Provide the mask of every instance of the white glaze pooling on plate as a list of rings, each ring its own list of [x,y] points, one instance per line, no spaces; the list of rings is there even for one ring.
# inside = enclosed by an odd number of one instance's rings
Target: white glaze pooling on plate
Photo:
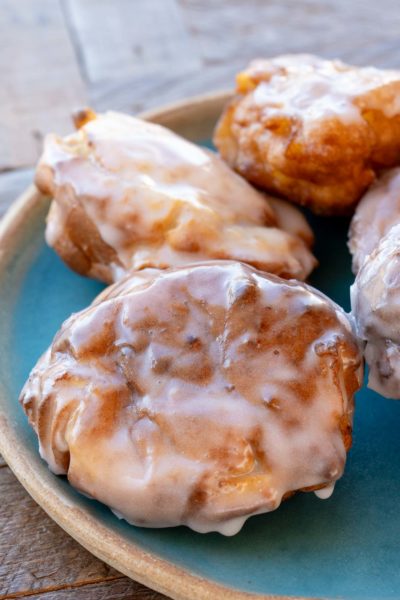
[[[239,263],[214,262],[163,272],[145,270],[105,290],[93,306],[70,318],[64,325],[47,354],[38,363],[22,393],[21,401],[40,438],[42,455],[56,473],[66,472],[72,484],[87,494],[102,501],[133,524],[156,527],[184,524],[200,532],[217,531],[229,535],[239,530],[247,516],[276,509],[283,498],[295,490],[331,486],[342,474],[348,447],[353,409],[353,394],[361,383],[360,354],[349,323],[341,309],[321,294],[300,283],[288,282],[263,274]]]
[[[400,71],[392,70],[382,70],[371,67],[351,67],[337,60],[324,60],[312,55],[297,54],[299,55],[285,55],[269,60],[255,60],[246,71],[256,80],[259,72],[262,78],[254,92],[254,100],[257,105],[268,107],[268,114],[284,115],[302,119],[305,127],[315,128],[320,126],[320,120],[335,117],[347,124],[362,120],[362,113],[365,108],[381,110],[389,119],[400,113]],[[265,77],[267,81],[261,81]]]
[[[353,269],[356,274],[365,259],[377,246],[383,236],[395,225],[400,224],[400,168],[394,168],[383,174],[367,192],[358,205],[351,224],[350,230],[349,245],[353,258]]]
[[[396,225],[384,236],[376,248],[365,260],[351,289],[352,310],[356,323],[359,337],[366,342],[365,357],[369,367],[369,387],[389,398],[400,398],[400,225]]]
[[[229,258],[241,260],[281,275],[304,279],[317,263],[306,245],[312,242],[309,228],[302,216],[297,217],[298,235],[278,228],[276,216],[267,199],[236,174],[214,153],[185,140],[165,128],[125,115],[110,112],[90,120],[75,134],[63,139],[53,135],[47,137],[44,152],[38,167],[38,184],[55,198],[57,209],[50,212],[46,237],[50,246],[62,247],[66,237],[65,230],[72,206],[77,203],[82,207],[106,244],[114,250],[120,264],[113,258],[106,279],[110,280],[132,268],[174,266],[208,258]],[[71,227],[79,227],[79,221]]]

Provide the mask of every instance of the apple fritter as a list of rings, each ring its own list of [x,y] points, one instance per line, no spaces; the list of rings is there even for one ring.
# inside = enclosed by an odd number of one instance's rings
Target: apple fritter
[[[392,227],[400,223],[400,168],[395,168],[387,171],[375,182],[363,197],[357,207],[351,223],[349,235],[349,247],[353,257],[353,270],[356,275],[365,259],[378,245],[380,241],[389,231]]]
[[[314,491],[321,498],[328,497],[342,474],[352,436],[353,396],[362,383],[361,355],[347,315],[327,297],[301,282],[289,281],[256,270],[245,264],[226,261],[212,261],[164,271],[146,268],[107,288],[92,306],[68,318],[51,345],[32,372],[21,394],[21,402],[39,438],[41,454],[55,473],[64,474],[78,490],[107,504],[116,514],[139,526],[162,527],[184,524],[199,532],[218,531],[229,536],[237,532],[249,516],[274,510],[297,490]]]
[[[313,236],[302,215],[295,218],[299,234],[293,230],[293,217],[289,217],[288,209],[282,205],[279,218],[265,196],[254,189],[242,178],[233,172],[215,153],[200,147],[157,125],[125,115],[112,112],[97,116],[91,111],[81,111],[76,120],[79,130],[65,139],[52,134],[46,138],[44,153],[37,168],[36,181],[38,188],[53,199],[48,218],[46,240],[71,268],[78,272],[111,283],[130,270],[150,267],[165,268],[208,259],[235,259],[287,278],[305,279],[317,263],[309,248]],[[280,218],[291,231],[285,231],[285,224],[279,227]]]
[[[282,55],[273,59],[256,60],[237,76],[236,94],[225,110],[216,127],[214,141],[221,155],[236,171],[261,188],[281,195],[296,203],[310,207],[314,212],[325,215],[350,213],[379,170],[400,164],[400,71],[350,66],[336,60],[324,60],[312,55]]]
[[[394,226],[382,238],[374,250],[366,256],[359,270],[351,290],[352,312],[356,325],[358,335],[365,343],[365,358],[369,368],[369,377],[368,386],[379,393],[389,398],[400,399],[400,243],[400,224]]]

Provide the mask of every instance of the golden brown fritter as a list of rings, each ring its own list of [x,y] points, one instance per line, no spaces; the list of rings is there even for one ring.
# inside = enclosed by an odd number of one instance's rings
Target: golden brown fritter
[[[234,169],[259,187],[286,197],[293,202],[310,207],[316,214],[349,214],[380,168],[400,165],[400,72],[348,66],[341,62],[325,60],[309,55],[286,55],[267,60],[257,60],[237,76],[236,95],[226,108],[215,130],[214,141],[221,155]]]
[[[315,491],[321,497],[327,497],[342,474],[351,438],[354,394],[361,385],[362,369],[360,352],[348,318],[340,308],[321,293],[300,282],[286,281],[237,262],[212,261],[164,271],[146,269],[135,273],[105,290],[93,305],[67,320],[31,375],[21,394],[22,404],[39,437],[41,454],[54,472],[67,474],[71,483],[86,494],[105,503],[130,522],[149,527],[187,525],[200,532],[215,531],[230,535],[238,531],[248,516],[273,510],[296,490]]]
[[[165,268],[205,259],[235,259],[288,278],[305,279],[317,263],[309,248],[312,241],[312,232],[302,216],[281,204],[278,216],[266,197],[233,172],[215,153],[200,147],[157,125],[117,113],[98,115],[82,112],[75,119],[81,127],[75,134],[63,138],[53,135],[47,136],[44,152],[37,169],[36,182],[40,190],[54,199],[48,217],[46,239],[68,265],[79,273],[111,283],[131,269],[150,267]]]

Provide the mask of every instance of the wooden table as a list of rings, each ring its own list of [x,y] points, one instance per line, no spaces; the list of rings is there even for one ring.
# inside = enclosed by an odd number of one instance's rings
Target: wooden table
[[[0,216],[32,179],[32,168],[41,150],[43,135],[50,130],[65,133],[71,128],[70,114],[73,109],[89,104],[98,110],[113,109],[135,112],[194,94],[232,86],[234,73],[253,57],[289,52],[312,52],[329,57],[339,57],[353,63],[400,68],[400,14],[398,0],[128,0],[0,0]],[[0,457],[0,599],[38,596],[46,600],[73,598],[78,600],[135,598],[160,599],[159,595],[130,580],[90,555],[48,518],[23,489]]]

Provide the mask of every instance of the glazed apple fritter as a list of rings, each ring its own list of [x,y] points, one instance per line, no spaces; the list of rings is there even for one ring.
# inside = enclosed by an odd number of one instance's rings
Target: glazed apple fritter
[[[287,278],[305,279],[317,263],[309,248],[313,234],[302,216],[281,204],[277,215],[267,199],[236,174],[214,153],[198,146],[159,126],[125,115],[112,112],[97,116],[92,112],[82,112],[76,120],[80,130],[64,139],[52,134],[46,138],[44,153],[37,168],[36,181],[38,188],[53,199],[48,218],[46,237],[48,242],[71,268],[78,272],[111,283],[130,270],[150,267],[165,268],[205,259],[235,259]]]
[[[369,368],[369,377],[368,386],[379,393],[389,398],[400,399],[400,246],[400,224],[392,227],[382,238],[374,250],[366,256],[359,270],[351,290],[352,312],[356,325],[358,335],[365,343],[365,358]]]
[[[343,63],[300,54],[282,56],[267,60],[256,60],[237,76],[236,95],[226,108],[216,128],[214,141],[221,155],[236,171],[261,188],[283,196],[296,203],[310,207],[316,213],[329,215],[350,213],[366,189],[370,185],[379,169],[400,165],[400,71],[379,70],[371,67],[354,67]]]
[[[21,394],[21,403],[39,437],[41,454],[55,473],[67,474],[71,484],[86,494],[107,504],[120,516],[139,526],[162,527],[184,524],[199,532],[216,531],[232,536],[250,515],[271,511],[296,490],[315,491],[320,498],[328,497],[342,474],[351,440],[354,393],[361,385],[361,355],[348,318],[340,308],[321,293],[300,282],[286,281],[237,262],[212,261],[169,270],[144,269],[106,289],[92,306],[68,318],[51,345],[32,372]]]
[[[400,223],[400,168],[395,168],[387,171],[375,182],[361,200],[357,207],[351,223],[349,235],[349,247],[353,257],[353,270],[356,275],[365,259],[378,245],[380,241],[390,230],[393,226]]]

